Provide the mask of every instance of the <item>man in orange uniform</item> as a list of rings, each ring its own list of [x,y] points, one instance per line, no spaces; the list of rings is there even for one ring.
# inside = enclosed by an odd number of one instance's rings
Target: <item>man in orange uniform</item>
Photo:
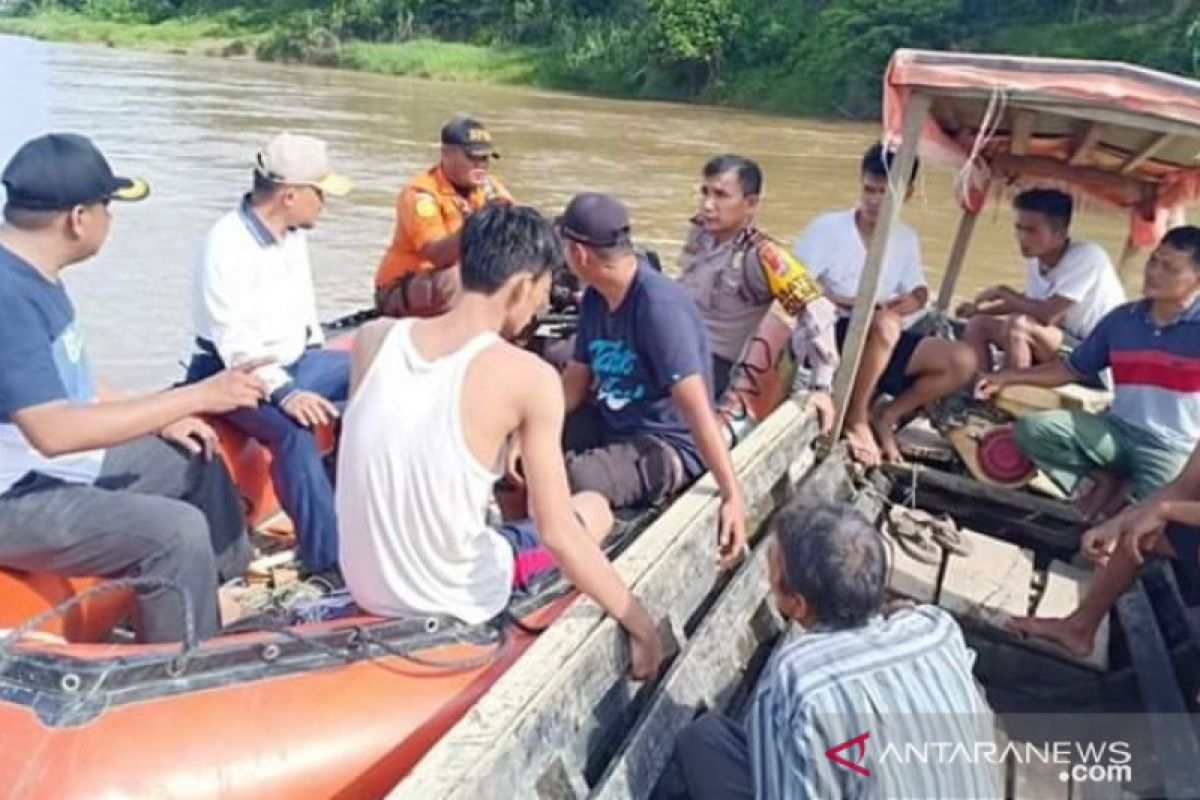
[[[392,241],[383,257],[376,276],[376,306],[384,315],[429,317],[443,313],[453,304],[460,290],[459,270],[460,234],[465,218],[493,200],[511,202],[512,198],[498,179],[489,173],[490,160],[499,157],[492,144],[491,135],[481,122],[467,117],[457,117],[446,123],[441,130],[441,155],[438,163],[415,177],[402,189],[397,201],[397,221]]]

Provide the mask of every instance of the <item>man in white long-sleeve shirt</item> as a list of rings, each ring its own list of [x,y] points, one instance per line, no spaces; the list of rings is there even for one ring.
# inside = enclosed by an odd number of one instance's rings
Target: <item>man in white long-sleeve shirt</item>
[[[240,409],[226,416],[231,424],[266,445],[272,454],[271,478],[281,503],[296,527],[301,561],[312,573],[325,572],[336,566],[338,547],[332,487],[314,434],[314,427],[334,420],[348,393],[349,353],[319,349],[324,339],[316,314],[306,235],[322,213],[325,195],[343,196],[350,190],[350,181],[332,171],[323,140],[283,132],[257,154],[251,193],[213,225],[203,242],[196,265],[193,309],[197,350],[188,369],[188,382],[199,380],[226,365],[235,365],[252,359],[269,358],[272,362],[256,371],[269,390],[269,400],[252,409]]]

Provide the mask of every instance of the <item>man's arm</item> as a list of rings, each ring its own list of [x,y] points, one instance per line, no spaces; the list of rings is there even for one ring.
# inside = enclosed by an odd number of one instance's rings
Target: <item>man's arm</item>
[[[568,363],[562,375],[562,390],[565,402],[565,411],[568,415],[584,404],[589,394],[592,378],[590,369],[586,364],[573,360]]]
[[[1048,326],[1058,325],[1069,310],[1076,303],[1073,299],[1057,294],[1045,299],[1035,299],[1005,286],[996,287],[997,302],[987,307],[986,313],[994,314],[1011,313],[1022,314],[1030,317],[1040,324]]]
[[[27,407],[12,412],[11,418],[21,432],[39,452],[48,457],[112,446],[145,435],[157,433],[168,425],[190,415],[204,413],[222,413],[241,407],[254,407],[265,395],[265,386],[252,372],[263,364],[255,360],[237,368],[223,371],[202,382],[143,397],[81,404],[57,400]]]
[[[929,294],[927,286],[921,285],[899,296],[884,304],[885,308],[903,317],[916,312],[924,308],[928,302]]]
[[[677,381],[671,388],[672,399],[686,421],[702,457],[715,479],[721,494],[721,522],[719,552],[723,564],[727,566],[741,556],[746,540],[744,503],[729,451],[712,408],[706,383],[701,375],[694,374]]]
[[[459,262],[461,253],[461,230],[429,241],[419,248],[422,257],[426,259],[439,268],[455,267]]]
[[[985,377],[980,381],[977,391],[978,396],[984,399],[991,398],[1005,387],[1013,385],[1026,385],[1050,388],[1066,385],[1079,379],[1079,375],[1067,365],[1065,361],[1057,360],[1025,369],[1017,370],[1002,369]]]
[[[590,539],[572,512],[571,495],[560,445],[564,415],[562,397],[557,390],[557,376],[549,365],[534,362],[520,378],[522,405],[518,435],[522,448],[523,467],[532,515],[536,523],[540,542],[552,555],[565,576],[582,592],[590,597],[621,624],[631,638],[631,669],[635,678],[644,680],[656,671],[662,656],[655,624],[648,612],[623,582],[596,542]]]

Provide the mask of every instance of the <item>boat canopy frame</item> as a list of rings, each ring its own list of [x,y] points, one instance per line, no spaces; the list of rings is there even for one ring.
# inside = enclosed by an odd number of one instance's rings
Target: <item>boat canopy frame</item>
[[[1053,186],[1129,213],[1130,230],[1121,262],[1127,264],[1139,248],[1154,244],[1170,224],[1181,222],[1183,209],[1200,199],[1200,82],[1118,62],[1039,58],[899,49],[893,54],[884,78],[883,140],[895,150],[887,192],[869,248],[834,388],[836,413],[830,441],[836,441],[843,429],[849,395],[860,363],[881,278],[885,244],[900,214],[916,157],[959,168],[957,189],[962,210],[935,305],[940,313],[949,310],[979,214],[992,190]]]

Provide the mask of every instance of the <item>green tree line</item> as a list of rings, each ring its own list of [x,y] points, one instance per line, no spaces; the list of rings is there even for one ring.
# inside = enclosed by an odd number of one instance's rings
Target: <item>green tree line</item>
[[[808,113],[868,117],[878,113],[881,71],[892,51],[899,46],[1118,59],[1190,76],[1200,75],[1200,0],[327,0],[19,0],[17,13],[32,13],[53,6],[100,18],[151,23],[181,17],[224,15],[239,29],[261,31],[257,52],[263,58],[337,64],[341,46],[352,41],[388,43],[432,39],[498,47],[526,48],[538,54],[541,83],[626,96],[706,100]]]

